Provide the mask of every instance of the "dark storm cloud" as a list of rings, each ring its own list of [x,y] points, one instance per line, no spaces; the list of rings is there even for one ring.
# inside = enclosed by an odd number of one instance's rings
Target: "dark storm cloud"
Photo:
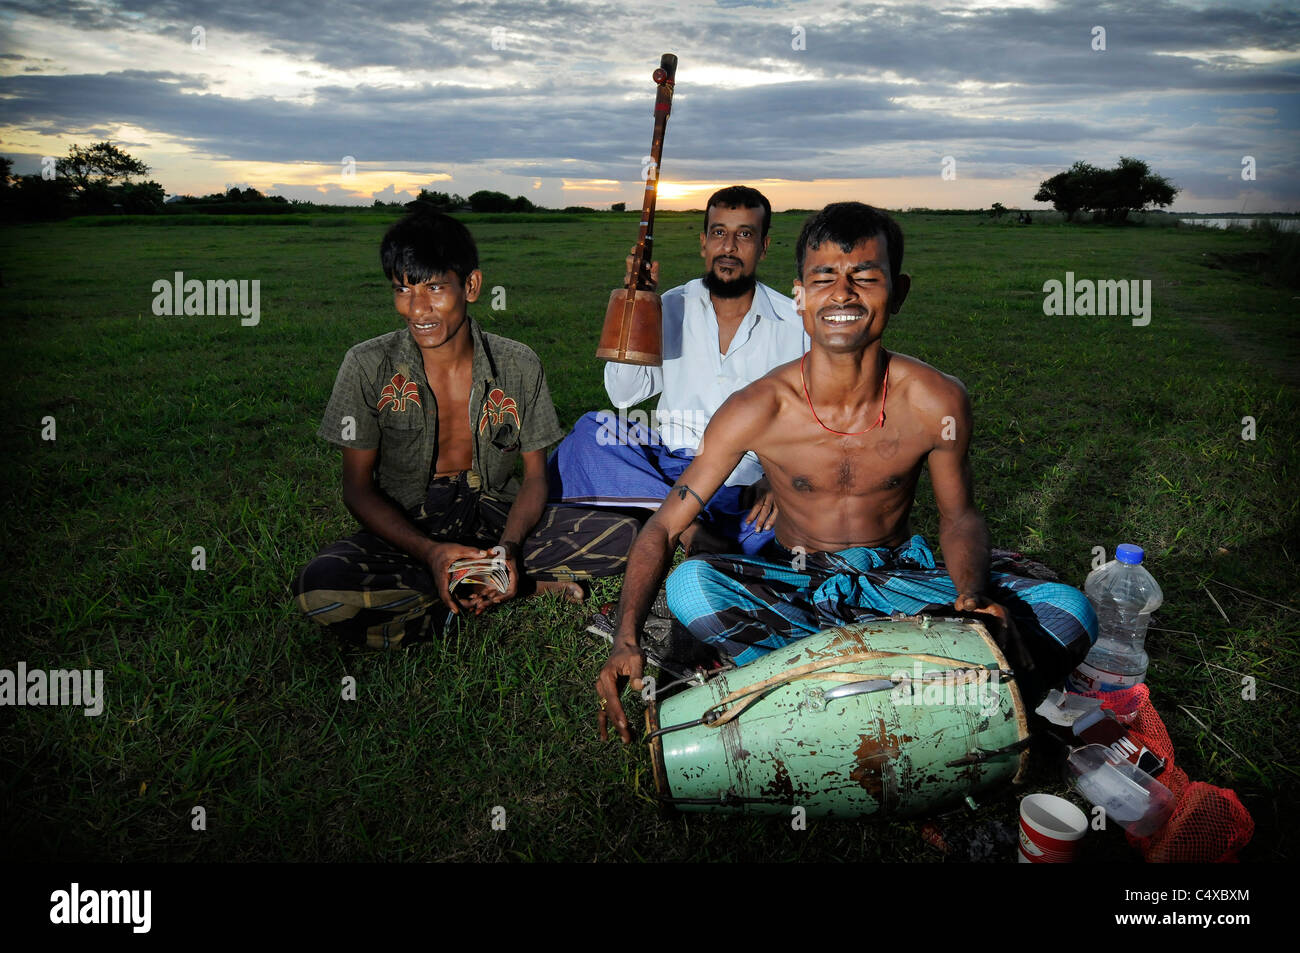
[[[1191,58],[1168,55],[1183,51],[1260,49],[1295,53],[1300,43],[1300,10],[1197,10],[1169,3],[1129,2],[1082,10],[1070,5],[1044,10],[1020,8],[982,9],[974,16],[955,10],[937,11],[923,7],[853,7],[829,24],[805,23],[807,51],[792,51],[788,43],[771,46],[771,55],[793,65],[810,58],[831,77],[861,76],[865,64],[874,72],[892,71],[929,82],[956,83],[965,80],[1061,88],[1212,89],[1220,83],[1241,81],[1227,74],[1235,59],[1228,53],[1217,66],[1206,66]],[[737,26],[731,45],[734,50],[766,48],[772,39],[772,27],[754,22]],[[1106,51],[1092,50],[1092,27],[1106,28]],[[1285,88],[1296,88],[1293,74]]]
[[[424,159],[446,163],[528,156],[542,163],[527,174],[636,179],[649,141],[650,105],[602,113],[581,109],[577,102],[599,95],[599,89],[542,87],[515,93],[508,106],[496,102],[497,92],[440,85],[411,90],[365,87],[320,89],[312,106],[268,98],[236,100],[205,92],[205,83],[180,74],[131,71],[104,75],[0,77],[9,120],[21,127],[51,133],[111,121],[164,129],[213,157],[263,161],[337,161],[342,154],[365,155],[365,161],[403,162]],[[966,137],[1005,141],[1062,142],[1105,132],[1079,122],[1023,123],[915,117],[869,87],[846,101],[844,84],[802,83],[734,91],[698,91],[678,101],[671,134],[674,175],[693,169],[704,175],[724,157],[745,156],[753,167],[826,156],[831,166],[798,177],[850,174],[834,168],[836,151],[863,149],[873,143],[940,143]],[[843,102],[838,113],[803,115],[806,98],[835,94]],[[761,112],[769,120],[756,126],[751,117]],[[579,160],[581,167],[558,165],[561,160]]]
[[[1279,8],[1197,9],[1168,2],[971,10],[855,3],[832,9],[804,3],[662,3],[656,20],[641,7],[569,0],[437,3],[204,0],[128,0],[54,5],[19,0],[8,7],[87,35],[108,29],[172,37],[187,50],[192,26],[203,25],[209,50],[268,51],[301,61],[301,76],[373,66],[419,71],[419,85],[334,84],[313,89],[310,105],[269,94],[238,99],[202,70],[217,59],[196,58],[193,74],[141,69],[79,76],[70,62],[41,74],[19,72],[0,81],[7,122],[56,135],[129,123],[182,140],[207,156],[254,161],[338,161],[342,155],[401,168],[487,162],[493,170],[540,177],[637,179],[648,144],[653,88],[648,75],[663,44],[682,56],[664,172],[674,178],[773,177],[802,179],[931,174],[942,154],[956,155],[967,177],[1011,176],[1063,167],[1076,159],[1111,163],[1120,154],[1159,155],[1176,165],[1228,168],[1245,147],[1280,153],[1295,145],[1295,94],[1300,91],[1300,11]],[[767,72],[776,83],[734,86],[729,70]],[[1284,63],[1251,63],[1251,49],[1291,54]],[[2,42],[11,71],[31,53]],[[645,78],[623,79],[634,56],[646,60]],[[1092,27],[1106,28],[1106,51],[1092,50]],[[1196,181],[1221,182],[1217,172],[1203,171]],[[798,30],[806,49],[791,48]]]
[[[599,5],[548,0],[510,0],[503,2],[412,3],[407,0],[279,0],[119,0],[107,3],[48,4],[34,0],[20,0],[10,6],[80,31],[118,29],[176,36],[178,45],[189,46],[193,26],[202,26],[211,49],[240,36],[258,38],[267,51],[292,55],[321,66],[344,69],[372,66],[438,69],[509,60],[535,47],[564,48],[602,30],[592,20],[608,22]],[[493,27],[506,31],[504,49],[494,49],[491,43]]]
[[[482,101],[494,95],[483,90],[440,85],[409,90],[397,97],[392,89],[338,89],[309,106],[266,97],[237,100],[213,94],[197,95],[206,85],[174,74],[133,71],[102,75],[5,77],[0,82],[8,120],[21,128],[50,134],[103,128],[106,120],[165,130],[208,157],[253,161],[307,161],[337,163],[342,155],[353,155],[364,162],[451,164],[491,160],[511,161],[526,156],[544,170],[524,174],[637,179],[643,150],[648,147],[649,107],[636,117],[616,112],[595,119],[574,101],[597,96],[600,90],[565,90],[572,102],[545,88],[514,95],[509,108],[484,108]]]

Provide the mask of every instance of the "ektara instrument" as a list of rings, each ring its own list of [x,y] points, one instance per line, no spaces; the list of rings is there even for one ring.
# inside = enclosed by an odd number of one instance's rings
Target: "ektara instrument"
[[[650,275],[653,244],[653,223],[663,141],[674,88],[677,56],[665,52],[653,78],[658,87],[654,110],[655,122],[636,249],[633,254],[633,263],[625,287],[614,290],[611,294],[596,354],[600,359],[632,364],[658,366],[662,364],[662,312],[660,298],[651,288]]]

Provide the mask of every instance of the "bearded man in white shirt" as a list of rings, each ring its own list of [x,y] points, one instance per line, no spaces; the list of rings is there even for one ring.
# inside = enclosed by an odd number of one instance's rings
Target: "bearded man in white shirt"
[[[767,253],[771,215],[770,202],[756,189],[733,185],[709,197],[700,244],[706,274],[663,294],[663,365],[650,367],[608,362],[604,374],[605,387],[615,410],[586,414],[550,458],[549,477],[552,502],[630,510],[655,511],[695,454],[708,421],[729,396],[781,365],[801,357],[808,347],[803,324],[791,299],[756,280],[757,265]],[[772,538],[776,509],[756,456],[749,452],[727,479],[680,541],[687,552],[758,551]],[[660,394],[652,430],[625,413],[627,407]],[[650,273],[657,285],[657,262]]]

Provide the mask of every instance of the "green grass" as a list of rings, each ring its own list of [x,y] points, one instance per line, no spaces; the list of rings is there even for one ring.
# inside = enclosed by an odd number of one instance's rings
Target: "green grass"
[[[341,501],[338,454],[313,436],[343,353],[351,344],[399,326],[378,262],[378,242],[393,213],[259,218],[255,224],[303,225],[269,231],[203,223],[164,229],[133,221],[107,229],[77,222],[9,228],[0,235],[1,305],[11,358],[4,382],[3,666],[103,668],[108,699],[103,717],[57,708],[0,708],[0,840],[12,856],[109,859],[824,859],[941,860],[912,821],[813,822],[797,833],[784,818],[658,817],[644,749],[596,741],[592,684],[606,653],[582,632],[587,610],[547,600],[505,606],[444,642],[393,655],[341,655],[289,602],[288,580],[318,547],[353,530]],[[977,217],[903,215],[914,291],[886,341],[963,379],[971,392],[978,428],[972,453],[977,493],[996,545],[1030,552],[1081,585],[1096,546],[1141,542],[1167,597],[1150,637],[1152,696],[1190,777],[1237,790],[1258,824],[1247,860],[1294,860],[1297,757],[1297,337],[1293,291],[1251,264],[1268,251],[1268,236],[1252,232],[1047,225],[1011,229]],[[606,403],[594,338],[634,233],[635,213],[586,216],[464,216],[480,243],[487,292],[474,312],[487,329],[524,340],[541,354],[563,425]],[[1152,279],[1152,324],[1134,329],[1126,318],[1045,318],[1041,284],[1070,270],[1078,277]],[[262,323],[246,329],[236,317],[154,317],[151,284],[180,270],[188,277],[260,279]],[[698,216],[663,214],[656,233],[666,286],[698,274]],[[788,291],[800,215],[777,215],[763,279]],[[1015,792],[939,820],[950,838],[1015,819]],[[1115,829],[1088,839],[1092,858],[1136,859]],[[938,521],[924,480],[914,522],[933,541]],[[1058,775],[1041,767],[1032,789],[1061,791]],[[617,578],[597,584],[595,604],[617,598]],[[191,571],[192,547],[206,547],[207,571]],[[1241,699],[1241,676],[1257,678],[1257,700]],[[344,676],[356,677],[357,701],[340,699]],[[193,806],[206,808],[207,831],[191,830]],[[488,308],[494,286],[506,288],[505,311]],[[57,440],[40,439],[44,416],[56,417]],[[1256,440],[1241,439],[1243,416],[1256,418]],[[491,829],[493,807],[505,808],[506,830]]]

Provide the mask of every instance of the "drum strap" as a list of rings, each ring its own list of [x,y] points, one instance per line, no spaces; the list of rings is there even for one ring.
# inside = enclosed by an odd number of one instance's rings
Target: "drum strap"
[[[830,659],[811,662],[768,678],[731,693],[708,710],[713,711],[731,705],[728,709],[713,720],[704,722],[709,726],[717,728],[733,720],[750,705],[775,689],[790,682],[806,678],[824,678],[833,680],[859,681],[868,676],[860,673],[827,672],[823,670],[839,665],[888,658],[899,658],[939,664],[949,664],[959,667],[988,668],[976,662],[932,655],[883,651],[868,651],[847,654]]]

